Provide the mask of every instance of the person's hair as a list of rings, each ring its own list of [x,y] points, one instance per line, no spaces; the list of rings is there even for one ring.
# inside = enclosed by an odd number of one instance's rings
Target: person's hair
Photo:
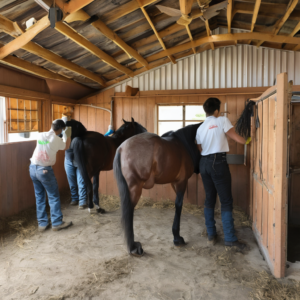
[[[59,119],[54,121],[53,120],[52,127],[53,131],[57,131],[61,129],[65,129],[66,125],[64,121]]]
[[[207,115],[213,115],[213,114],[216,110],[220,111],[220,109],[221,101],[217,98],[208,98],[205,102],[203,106],[203,108]]]

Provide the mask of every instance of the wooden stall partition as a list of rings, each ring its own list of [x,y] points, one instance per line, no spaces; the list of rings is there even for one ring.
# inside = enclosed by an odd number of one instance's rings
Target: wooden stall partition
[[[275,277],[279,278],[284,277],[287,249],[286,241],[287,237],[287,165],[287,135],[288,113],[288,90],[287,73],[282,73],[277,76],[277,85],[269,89],[260,97],[256,99],[256,105],[255,114],[252,121],[251,173],[251,215],[253,219],[253,230],[259,245],[265,258],[269,265],[271,270]]]

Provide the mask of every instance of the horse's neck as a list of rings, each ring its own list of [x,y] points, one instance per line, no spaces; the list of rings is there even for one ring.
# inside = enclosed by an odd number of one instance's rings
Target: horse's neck
[[[114,137],[116,138],[112,138],[113,142],[116,146],[117,147],[118,147],[127,139],[129,138],[121,137]]]

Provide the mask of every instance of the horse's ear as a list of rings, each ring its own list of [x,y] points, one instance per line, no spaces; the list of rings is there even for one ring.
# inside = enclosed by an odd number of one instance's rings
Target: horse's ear
[[[132,123],[134,123],[134,121],[135,123],[134,118],[130,118],[132,119]]]
[[[123,119],[122,119],[125,125],[127,122]]]

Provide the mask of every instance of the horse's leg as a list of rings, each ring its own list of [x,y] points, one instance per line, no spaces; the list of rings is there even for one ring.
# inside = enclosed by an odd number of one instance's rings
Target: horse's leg
[[[183,181],[185,182],[175,183],[174,186],[176,194],[175,207],[175,215],[172,230],[174,238],[174,242],[173,240],[175,246],[181,246],[186,244],[184,240],[180,235],[180,220],[182,209],[184,193],[185,193],[187,184],[187,181]]]
[[[123,224],[125,231],[125,237],[127,244],[128,250],[131,255],[141,257],[144,253],[142,246],[140,242],[135,242],[134,239],[133,219],[134,215],[134,208],[138,202],[141,196],[142,192],[142,183],[136,183],[133,185],[129,185],[129,193],[131,202],[129,206],[126,207],[122,206],[122,218]]]
[[[105,210],[101,208],[100,209],[99,202],[99,183],[100,173],[93,177],[93,201],[97,209],[97,212],[100,213],[105,213]]]

